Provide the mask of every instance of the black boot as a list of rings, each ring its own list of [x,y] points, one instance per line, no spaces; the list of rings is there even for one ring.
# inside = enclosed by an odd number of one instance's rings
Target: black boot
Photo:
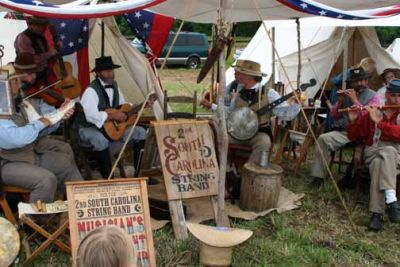
[[[107,179],[110,173],[112,168],[112,164],[110,154],[108,149],[106,149],[102,151],[95,151],[94,150],[93,155],[98,164],[98,169],[104,179]]]
[[[135,170],[135,176],[136,178],[139,173],[140,169],[141,154],[141,150],[144,148],[145,144],[145,140],[138,140],[140,141],[135,141],[133,144],[133,162]]]
[[[398,223],[400,222],[400,212],[397,201],[387,204],[387,211],[389,219],[391,222]]]
[[[381,230],[383,223],[383,214],[379,213],[372,213],[371,215],[368,229],[370,230],[377,231]]]

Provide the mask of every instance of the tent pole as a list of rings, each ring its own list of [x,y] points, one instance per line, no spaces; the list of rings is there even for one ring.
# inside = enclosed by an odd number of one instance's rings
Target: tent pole
[[[101,24],[101,56],[104,57],[105,53],[105,35],[104,26],[104,22],[102,19]]]
[[[297,39],[298,53],[298,62],[297,79],[297,83],[296,88],[300,88],[301,78],[301,66],[302,68],[301,59],[301,39],[300,26],[300,22],[299,18],[296,18]]]
[[[275,55],[275,51],[276,50],[272,49],[272,65],[271,80],[271,84],[273,87],[276,82],[275,73],[276,64],[275,61],[276,60]],[[273,46],[277,45],[275,43],[275,27],[272,27],[271,34],[272,40],[272,44]]]
[[[222,51],[219,56],[219,84],[217,92],[217,119],[219,126],[217,129],[218,142],[219,154],[220,166],[219,171],[218,190],[217,213],[217,218],[216,222],[217,226],[229,226],[229,220],[225,213],[225,181],[227,160],[228,144],[228,137],[226,125],[224,103],[224,90],[226,81],[225,70],[225,61],[224,54]],[[218,27],[218,31],[219,35],[225,34],[224,19],[225,19],[223,9],[224,11],[224,0],[219,0],[220,9],[219,12]]]
[[[342,78],[342,90],[346,89],[347,72],[348,60],[348,52],[349,44],[347,41],[344,45],[343,54],[343,61]],[[345,33],[347,33],[348,29],[346,26],[344,29]]]

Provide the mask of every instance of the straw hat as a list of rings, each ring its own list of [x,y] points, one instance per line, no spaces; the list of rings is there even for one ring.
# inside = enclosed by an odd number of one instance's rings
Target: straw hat
[[[0,266],[10,266],[14,261],[19,252],[20,246],[20,240],[19,235],[16,229],[13,224],[4,218],[0,217],[0,230],[2,234],[0,236]]]
[[[369,57],[366,57],[361,60],[359,65],[369,74],[373,74],[372,73],[376,68],[376,64],[375,60]]]
[[[249,230],[238,229],[225,227],[215,227],[192,223],[186,223],[189,230],[200,242],[200,264],[207,266],[230,266],[232,257],[232,247],[240,244],[250,238],[253,232]]]
[[[236,71],[249,75],[259,77],[264,77],[268,75],[266,74],[261,72],[261,66],[259,63],[249,60],[237,60],[236,64],[233,66],[235,70]]]

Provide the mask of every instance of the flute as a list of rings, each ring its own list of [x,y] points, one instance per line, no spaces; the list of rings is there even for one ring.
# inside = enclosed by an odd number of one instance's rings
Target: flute
[[[351,107],[339,109],[338,110],[339,113],[355,111],[361,111],[366,109],[366,107],[373,107],[371,106],[354,106],[356,107]],[[400,108],[400,105],[383,105],[379,106],[374,106],[381,110],[384,109],[389,109]]]

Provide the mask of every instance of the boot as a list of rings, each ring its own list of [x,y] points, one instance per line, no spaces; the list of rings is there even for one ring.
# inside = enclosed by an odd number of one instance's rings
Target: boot
[[[140,169],[141,157],[141,150],[144,148],[145,144],[145,140],[137,140],[139,141],[134,141],[133,146],[133,162],[135,170],[135,177],[137,177],[139,173]]]
[[[93,155],[98,164],[98,169],[104,179],[107,179],[110,173],[112,168],[112,164],[110,154],[108,149],[106,149],[102,151],[95,151],[94,150]]]
[[[379,213],[374,213],[374,211],[371,215],[368,229],[370,230],[377,231],[381,230],[383,223],[383,214]]]
[[[391,222],[398,223],[400,222],[400,212],[397,201],[387,204],[387,211],[389,219]]]

